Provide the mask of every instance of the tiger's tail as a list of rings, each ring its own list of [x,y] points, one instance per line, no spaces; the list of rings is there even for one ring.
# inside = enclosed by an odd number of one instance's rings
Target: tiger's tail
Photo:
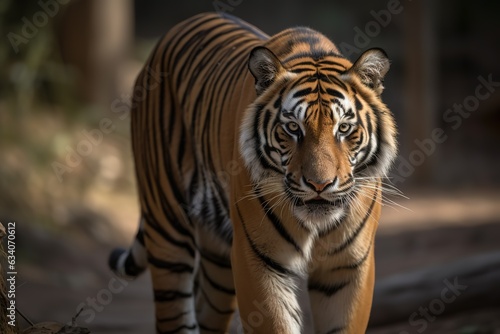
[[[117,248],[110,253],[108,264],[111,270],[118,276],[129,280],[134,279],[147,269],[147,254],[144,242],[143,222],[142,224],[142,220],[140,226],[132,245],[129,249]]]

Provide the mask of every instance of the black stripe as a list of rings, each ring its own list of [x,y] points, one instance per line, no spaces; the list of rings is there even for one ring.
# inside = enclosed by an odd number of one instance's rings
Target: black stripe
[[[305,100],[298,100],[293,106],[291,109],[292,110],[296,110],[299,105],[305,102],[303,101]],[[306,108],[306,112],[304,113],[307,113],[307,109],[311,106],[309,104]]]
[[[181,299],[191,298],[194,294],[175,290],[164,290],[154,289],[154,298],[155,302],[169,302]]]
[[[366,251],[362,257],[354,263],[342,266],[335,267],[330,270],[331,272],[335,271],[344,270],[353,270],[357,269],[365,262],[369,255],[371,251],[373,242],[373,238],[372,240]]]
[[[282,97],[284,93],[285,88],[284,88],[279,92],[278,97],[273,105],[274,108],[278,110],[280,110],[281,109]]]
[[[298,253],[302,255],[303,251],[293,238],[288,232],[281,222],[279,218],[273,213],[266,200],[260,194],[260,189],[255,189],[255,195],[257,195],[259,201],[266,216],[271,222],[273,226],[283,239],[293,246]]]
[[[261,110],[265,107],[259,106],[257,110],[253,111],[255,116],[253,122],[254,122],[253,127],[253,131],[255,142],[254,149],[257,153],[257,156],[259,160],[260,165],[265,169],[269,169],[274,171],[278,173],[282,172],[273,164],[268,161],[265,156],[264,152],[262,152],[262,146],[268,147],[262,144],[260,140],[261,136],[259,132],[262,129],[259,125],[262,114],[267,114],[270,112],[268,111]],[[263,117],[269,117],[268,115]]]
[[[213,254],[208,251],[203,249],[199,249],[199,253],[202,258],[215,265],[221,268],[228,269],[232,269],[230,259],[226,259],[218,256],[218,255]]]
[[[179,170],[183,170],[183,163],[184,159],[183,159],[187,152],[188,152],[192,153],[186,148],[186,141],[185,139],[186,135],[186,131],[185,127],[181,123],[180,129],[181,133],[177,135],[180,139],[178,143],[177,153],[177,157],[176,161],[178,162]]]
[[[153,99],[149,99],[149,92],[146,92],[146,95],[143,99],[141,111],[136,113],[141,117],[141,116],[145,118],[144,122],[145,124],[141,126],[141,131],[146,131],[147,135],[145,135],[146,142],[141,144],[142,148],[146,150],[144,153],[148,158],[146,160],[152,162],[149,167],[153,169],[153,175],[158,178],[158,161],[159,161],[157,153],[154,149],[157,140],[155,137],[155,131],[147,131],[155,128],[155,117],[148,117],[149,114],[148,111],[150,109],[149,102],[153,101]],[[143,88],[144,86],[142,82],[140,85],[138,81],[135,87]],[[151,181],[148,180],[149,189],[154,189],[152,186]],[[143,75],[151,75],[148,73],[144,72]],[[165,83],[165,80],[162,80],[161,83]],[[161,72],[161,66],[158,71]],[[149,179],[147,174],[145,177]],[[163,54],[164,56],[165,52],[164,50]]]
[[[296,88],[303,85],[311,85],[311,82],[316,82],[317,80],[316,76],[314,74],[310,74],[306,75],[306,73],[304,76],[297,80],[293,82],[293,84],[287,87],[287,91],[292,91]],[[293,97],[301,97],[313,92],[317,92],[317,88],[313,91],[310,87],[305,89],[310,89],[310,91],[308,92],[303,93],[303,95],[298,95]]]
[[[222,310],[215,306],[208,297],[207,293],[201,288],[200,289],[201,293],[202,293],[207,304],[215,311],[220,314],[225,314],[225,315],[234,313],[234,310],[230,309],[231,310]]]
[[[316,63],[309,60],[307,60],[295,64],[293,68],[294,70],[296,67],[305,66],[309,66],[309,69],[313,71],[316,71]]]
[[[304,67],[294,67],[290,72],[298,74],[305,72],[312,72],[316,71],[316,68]]]
[[[285,300],[281,300],[281,304],[283,308],[287,310],[288,314],[290,314],[294,320],[297,325],[297,326],[301,326],[302,322],[302,311],[299,305],[299,309],[295,308],[296,307],[291,307],[290,303],[289,303]]]
[[[345,66],[340,63],[335,62],[330,60],[323,60],[319,62],[321,63],[319,64],[324,65],[330,65],[337,66],[341,68],[345,71],[346,70]],[[346,58],[342,57],[338,56],[337,58],[344,59]]]
[[[264,115],[264,118],[262,122],[262,128],[265,129],[264,132],[265,133],[269,132],[266,129],[273,128],[275,124],[278,120],[279,123],[279,113],[275,113],[275,116],[273,121],[271,116],[272,116],[270,111],[266,111]],[[275,163],[274,162],[270,157],[273,152],[277,152],[277,149],[272,146],[268,145],[267,140],[264,146],[264,151],[271,162]]]
[[[340,190],[337,192],[341,192],[345,190],[346,189],[341,189],[341,188],[347,184],[352,183],[353,179],[353,176],[352,175],[350,176],[342,183],[338,185],[338,187]]]
[[[201,266],[201,270],[203,274],[206,279],[210,284],[213,288],[224,293],[228,294],[235,295],[235,290],[232,288],[228,288],[221,285],[214,281],[208,274],[204,266],[202,264]]]
[[[148,256],[148,262],[152,265],[157,268],[168,270],[169,272],[182,274],[185,273],[192,273],[194,272],[194,268],[192,266],[185,263],[179,262],[175,262],[165,261],[157,258],[150,254]]]
[[[359,140],[358,140],[355,142],[356,146],[356,150],[357,149],[360,147],[364,140],[364,132],[360,132],[359,135]],[[358,121],[363,128],[364,126],[364,125],[360,118]]]
[[[279,263],[261,252],[250,237],[246,228],[246,224],[245,224],[238,204],[235,204],[237,212],[239,216],[245,235],[250,245],[253,252],[259,260],[260,259],[264,264],[267,268],[281,276],[286,277],[297,276],[296,274]]]
[[[326,92],[330,95],[343,100],[345,99],[345,96],[337,90],[335,89],[330,88],[326,88]]]
[[[356,109],[358,112],[362,110],[363,109],[363,105],[360,100],[358,96],[356,94],[355,96],[355,105]]]
[[[377,128],[376,135],[377,146],[376,150],[371,157],[370,162],[369,160],[366,164],[367,166],[371,166],[378,162],[378,158],[380,157],[380,153],[382,146],[382,144],[381,139],[382,139],[380,119],[380,112],[375,106],[371,105],[370,105],[374,113],[376,120],[376,124]]]
[[[333,250],[334,251],[329,252],[329,256],[330,255],[336,254],[342,251],[350,245],[357,237],[366,224],[367,221],[370,216],[376,202],[376,199],[378,195],[379,191],[378,187],[372,198],[372,201],[368,210],[365,216],[362,221],[352,235],[351,235],[338,247]]]
[[[311,94],[312,90],[313,89],[309,87],[298,91],[293,94],[293,98],[297,98],[305,96],[309,94]]]
[[[330,285],[323,284],[319,283],[314,283],[310,282],[308,287],[309,291],[317,291],[327,296],[327,297],[331,297],[332,296],[349,284],[351,282],[343,282]]]
[[[194,237],[192,232],[184,226],[178,223],[184,219],[189,220],[188,215],[181,215],[180,217],[174,213],[175,209],[171,204],[171,203],[166,197],[165,192],[160,190],[160,194],[161,206],[163,212],[168,221],[169,225],[173,227],[177,233],[190,238],[193,243],[195,243]],[[182,202],[176,202],[178,203],[182,205]],[[181,207],[179,210],[183,210]],[[171,188],[173,186],[170,184]]]
[[[359,150],[357,154],[363,153],[363,158],[357,161],[357,164],[354,170],[354,173],[358,173],[367,167],[364,163],[367,157],[367,152],[370,147],[371,135],[372,134],[368,132],[368,142],[363,148]],[[367,128],[363,119],[360,114],[360,117],[358,118],[358,122],[362,128],[366,129]],[[359,145],[360,147],[364,139],[363,134],[363,132],[360,132],[360,138],[356,145],[359,141]],[[356,98],[356,105],[357,105],[359,101],[357,97]]]
[[[156,318],[157,322],[169,322],[181,319],[181,318],[190,313],[191,312],[187,311],[171,317],[168,317]]]
[[[180,241],[174,238],[168,233],[164,230],[162,226],[155,221],[151,219],[146,219],[147,224],[163,237],[164,240],[180,248],[184,249],[188,252],[190,256],[194,257],[195,255],[195,250],[190,244],[186,242]],[[146,231],[144,231],[146,237],[147,237],[151,240],[153,240],[151,236],[148,235]]]
[[[335,84],[336,84],[346,91],[348,91],[348,89],[346,85],[340,79],[333,75],[326,75],[327,80],[332,83]]]

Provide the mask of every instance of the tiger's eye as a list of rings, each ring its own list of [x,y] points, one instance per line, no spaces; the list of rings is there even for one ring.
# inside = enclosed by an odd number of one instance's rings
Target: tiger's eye
[[[350,131],[351,127],[352,127],[351,124],[345,123],[341,123],[338,128],[339,132],[343,134],[344,134]]]
[[[297,123],[292,121],[293,122],[288,122],[286,125],[287,130],[292,133],[296,133],[300,128],[298,124]]]

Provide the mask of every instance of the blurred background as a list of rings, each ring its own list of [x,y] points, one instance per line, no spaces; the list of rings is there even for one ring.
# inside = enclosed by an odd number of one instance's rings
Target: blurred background
[[[153,333],[153,307],[148,274],[133,282],[125,282],[120,292],[109,288],[116,282],[106,266],[108,252],[115,246],[130,243],[139,217],[130,142],[129,108],[133,82],[155,43],[169,28],[184,19],[204,11],[224,11],[242,18],[270,35],[292,26],[307,25],[327,35],[352,62],[367,48],[380,47],[386,50],[392,62],[383,98],[398,119],[400,151],[391,176],[393,184],[408,198],[388,195],[376,243],[377,285],[369,333],[500,333],[500,151],[500,25],[500,4],[495,1],[441,0],[304,1],[222,0],[190,2],[147,0],[56,0],[26,1],[4,0],[0,1],[0,30],[3,37],[0,47],[0,222],[17,221],[17,307],[33,323],[50,320],[66,323],[83,307],[77,322],[95,333]],[[18,316],[21,329],[30,324]]]

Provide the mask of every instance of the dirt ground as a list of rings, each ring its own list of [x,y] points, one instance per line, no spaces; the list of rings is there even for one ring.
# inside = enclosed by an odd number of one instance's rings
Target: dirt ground
[[[88,229],[85,224],[66,229],[62,232],[51,232],[38,228],[23,228],[22,222],[18,222],[18,255],[22,260],[18,265],[17,290],[17,306],[33,322],[50,321],[69,322],[82,306],[88,306],[78,317],[78,325],[90,328],[92,333],[121,334],[133,333],[142,334],[154,333],[152,296],[148,273],[133,282],[117,281],[107,268],[107,257],[110,250],[118,243],[124,243],[135,228],[135,222],[131,219],[120,230],[127,237],[112,242],[96,236],[98,232],[102,238],[103,230]],[[412,195],[410,200],[396,200],[410,210],[385,208],[376,241],[377,281],[393,275],[435,265],[441,265],[473,255],[500,250],[500,194],[494,192],[471,196],[466,193],[460,193],[445,197],[424,192]],[[457,314],[443,314],[429,321],[425,327],[413,325],[408,321],[377,328],[370,328],[368,333],[373,334],[395,333],[399,334],[424,333],[500,334],[500,300],[496,308],[470,310]],[[18,316],[20,326],[24,328],[29,324]],[[119,233],[113,224],[107,234]],[[491,289],[499,289],[499,285]]]

